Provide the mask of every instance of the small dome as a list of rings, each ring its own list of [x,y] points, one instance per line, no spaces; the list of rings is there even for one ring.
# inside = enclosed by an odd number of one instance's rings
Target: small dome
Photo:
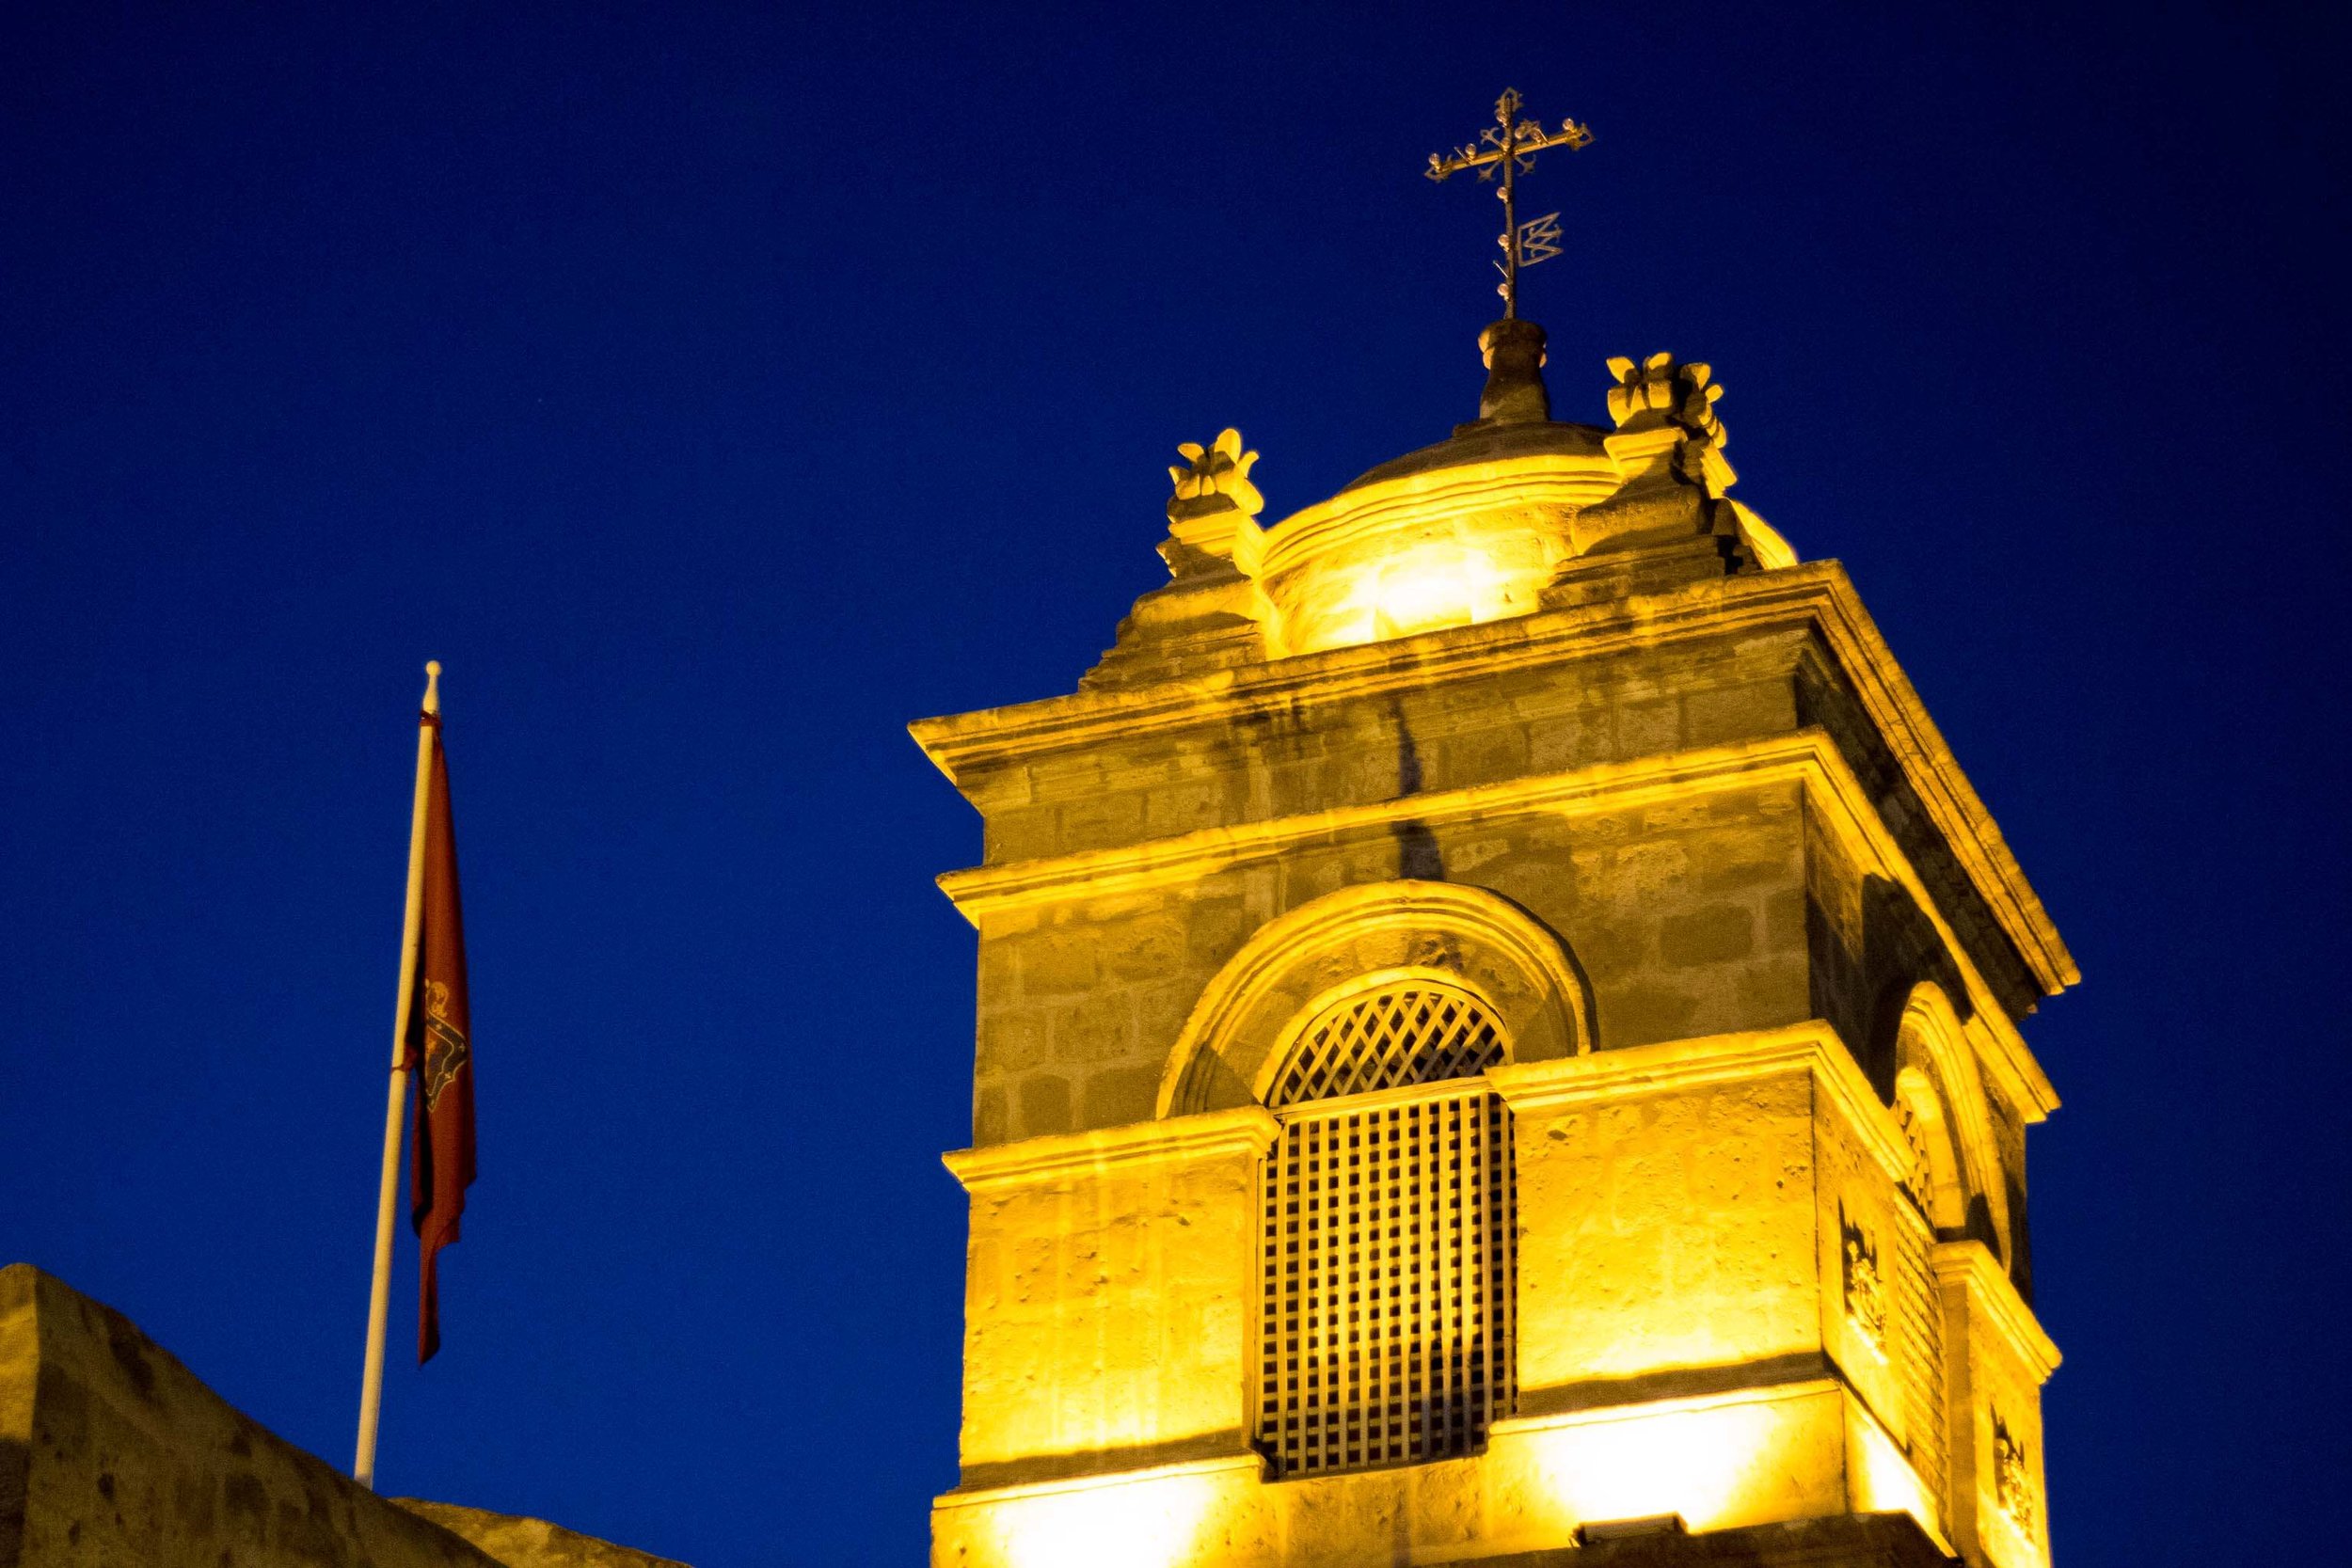
[[[1479,336],[1487,375],[1475,421],[1455,427],[1451,437],[1377,465],[1336,494],[1262,528],[1248,453],[1232,430],[1210,448],[1186,444],[1161,553],[1175,581],[1137,601],[1114,647],[1085,679],[1094,689],[1397,640],[1609,599],[1661,593],[1698,579],[1793,565],[1796,553],[1755,514],[1724,495],[1737,477],[1721,451],[1725,441],[1710,367],[1664,355],[1610,360],[1609,413],[1615,428],[1553,420],[1543,377],[1544,332],[1531,323],[1506,318]]]
[[[1603,457],[1605,431],[1594,426],[1564,422],[1491,423],[1484,420],[1457,427],[1452,437],[1390,460],[1361,474],[1345,488],[1351,490],[1391,480],[1444,468],[1519,457],[1549,455]]]

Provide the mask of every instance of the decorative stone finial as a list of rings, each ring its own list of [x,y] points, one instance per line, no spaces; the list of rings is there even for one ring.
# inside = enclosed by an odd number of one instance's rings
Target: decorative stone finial
[[[1608,408],[1617,428],[1641,428],[1634,423],[1645,415],[1657,416],[1642,421],[1645,426],[1670,420],[1723,444],[1724,436],[1712,405],[1722,397],[1723,386],[1711,383],[1711,367],[1704,363],[1677,364],[1670,353],[1660,352],[1636,364],[1630,357],[1617,356],[1607,361],[1608,369],[1619,383],[1608,392]]]
[[[1175,489],[1166,510],[1171,525],[1195,520],[1219,512],[1237,511],[1252,518],[1263,510],[1263,499],[1248,476],[1260,454],[1245,450],[1238,430],[1227,428],[1207,447],[1186,441],[1177,448],[1188,466],[1168,469]]]
[[[1533,323],[1517,319],[1494,322],[1481,332],[1478,344],[1489,373],[1480,400],[1480,421],[1495,423],[1540,422],[1549,420],[1549,402],[1541,372],[1546,358],[1545,331]]]
[[[1625,356],[1611,357],[1606,365],[1617,383],[1607,394],[1609,411],[1619,432],[1629,433],[1674,428],[1681,432],[1675,466],[1681,477],[1705,488],[1710,497],[1720,497],[1738,478],[1722,452],[1728,436],[1714,408],[1724,388],[1711,380],[1711,368],[1704,363],[1677,364],[1671,353],[1660,352],[1639,362]]]
[[[1178,449],[1185,464],[1168,469],[1174,490],[1166,507],[1169,531],[1156,547],[1173,580],[1141,596],[1120,626],[1117,643],[1080,683],[1084,690],[1109,689],[1211,669],[1229,669],[1262,661],[1266,656],[1266,624],[1272,616],[1257,577],[1265,536],[1254,519],[1264,501],[1248,476],[1260,454],[1245,449],[1239,431],[1227,427],[1208,446],[1183,442]]]

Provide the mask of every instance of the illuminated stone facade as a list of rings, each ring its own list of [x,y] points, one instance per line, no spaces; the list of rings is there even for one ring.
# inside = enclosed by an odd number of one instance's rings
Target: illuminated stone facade
[[[1162,549],[1173,580],[1142,599],[1074,695],[915,724],[917,740],[985,818],[985,862],[941,881],[979,934],[974,1146],[946,1159],[971,1197],[960,1485],[935,1504],[933,1560],[943,1568],[1418,1563],[1578,1552],[1594,1563],[1758,1531],[1749,1561],[2045,1563],[2039,1389],[2058,1357],[2030,1311],[2023,1132],[2057,1103],[2017,1022],[2076,976],[2061,942],[1837,565],[1806,562],[1737,501],[1707,367],[1613,360],[1609,430],[1549,420],[1535,328],[1489,329],[1487,417],[1266,529],[1238,438],[1187,451]]]

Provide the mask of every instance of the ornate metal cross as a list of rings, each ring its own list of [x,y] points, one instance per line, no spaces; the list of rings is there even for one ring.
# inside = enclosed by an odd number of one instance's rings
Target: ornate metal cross
[[[1539,121],[1518,118],[1524,101],[1516,90],[1506,88],[1496,103],[1496,126],[1484,131],[1478,142],[1463,145],[1449,155],[1430,154],[1425,175],[1436,182],[1463,170],[1477,169],[1480,182],[1494,182],[1500,173],[1500,198],[1504,207],[1505,227],[1498,241],[1505,259],[1497,264],[1503,277],[1498,291],[1505,302],[1505,319],[1517,319],[1518,269],[1560,254],[1557,211],[1520,226],[1516,216],[1516,177],[1533,169],[1535,153],[1557,147],[1579,150],[1594,139],[1588,128],[1568,119],[1555,131],[1547,132]]]

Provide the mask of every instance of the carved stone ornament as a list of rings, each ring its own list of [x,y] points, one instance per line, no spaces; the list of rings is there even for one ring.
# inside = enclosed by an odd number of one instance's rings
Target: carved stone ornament
[[[1670,353],[1661,352],[1639,362],[1625,356],[1611,357],[1606,365],[1617,383],[1606,395],[1611,415],[1620,432],[1675,427],[1683,434],[1677,450],[1676,471],[1688,482],[1702,486],[1710,498],[1720,498],[1736,481],[1737,475],[1722,453],[1728,436],[1714,407],[1724,388],[1712,381],[1711,367],[1704,363],[1677,364]]]
[[[1886,1307],[1876,1243],[1863,1226],[1848,1217],[1840,1205],[1840,1220],[1844,1306],[1847,1318],[1874,1350],[1883,1351],[1885,1332]]]
[[[1263,509],[1263,499],[1248,476],[1260,454],[1245,450],[1238,431],[1228,427],[1206,448],[1197,443],[1181,443],[1178,450],[1187,466],[1168,468],[1174,490],[1167,510],[1171,524],[1196,519],[1217,512],[1237,511],[1252,518]]]
[[[2028,1541],[2037,1539],[2038,1516],[2027,1453],[2024,1443],[2010,1432],[1997,1410],[1992,1416],[1994,1496],[1996,1505]]]

